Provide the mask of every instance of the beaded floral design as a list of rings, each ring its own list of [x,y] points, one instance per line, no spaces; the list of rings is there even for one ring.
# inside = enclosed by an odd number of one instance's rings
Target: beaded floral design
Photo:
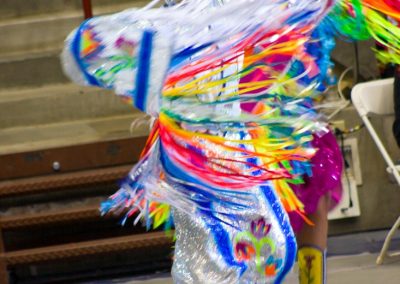
[[[268,276],[275,276],[282,265],[282,259],[275,259],[273,255],[277,249],[273,239],[268,236],[271,229],[271,224],[267,224],[263,217],[256,220],[253,220],[250,225],[250,230],[241,232],[236,235],[234,241],[234,251],[236,259],[240,262],[247,262],[245,263],[255,262],[256,268],[261,275]],[[261,253],[264,247],[268,246],[271,254],[265,262],[263,262]]]

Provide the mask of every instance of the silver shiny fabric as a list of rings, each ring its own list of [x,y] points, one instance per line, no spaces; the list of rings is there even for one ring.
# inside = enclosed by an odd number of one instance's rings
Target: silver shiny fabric
[[[180,284],[199,283],[213,284],[254,283],[274,283],[276,277],[261,275],[256,266],[255,257],[244,262],[248,267],[241,276],[239,267],[228,265],[224,259],[218,248],[219,245],[226,245],[232,248],[232,253],[234,256],[235,244],[235,238],[242,232],[249,232],[248,236],[252,235],[257,237],[257,233],[252,230],[251,225],[252,221],[263,219],[265,223],[272,225],[267,237],[272,239],[275,245],[275,250],[273,254],[270,245],[263,245],[260,254],[259,262],[265,264],[271,255],[275,259],[281,259],[283,263],[285,262],[286,250],[286,238],[285,233],[281,230],[273,211],[259,188],[253,188],[256,198],[254,206],[251,210],[245,210],[237,215],[239,219],[233,226],[221,223],[223,230],[228,234],[230,243],[226,244],[217,244],[215,238],[208,225],[216,221],[206,216],[201,215],[194,217],[177,210],[173,212],[176,231],[176,238],[174,262],[172,272],[174,283]],[[248,237],[244,236],[240,240],[252,243]],[[287,217],[285,213],[283,217],[287,222]],[[282,206],[279,204],[272,204],[272,206]],[[259,235],[258,240],[263,237]]]

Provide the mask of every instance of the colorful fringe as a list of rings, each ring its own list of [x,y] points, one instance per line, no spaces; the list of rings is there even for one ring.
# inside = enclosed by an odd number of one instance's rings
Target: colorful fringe
[[[400,64],[400,29],[392,22],[400,20],[400,0],[332,0],[309,6],[305,1],[270,1],[261,5],[268,5],[276,11],[274,21],[265,18],[265,22],[248,23],[225,37],[222,31],[211,40],[176,48],[165,38],[159,38],[161,32],[136,30],[129,34],[113,34],[106,42],[96,25],[107,25],[107,20],[94,19],[84,23],[77,31],[71,45],[75,59],[88,84],[115,89],[117,93],[127,98],[138,108],[158,117],[140,162],[122,184],[120,190],[103,205],[103,212],[127,210],[126,218],[140,212],[136,219],[145,218],[147,226],[157,227],[164,223],[171,227],[170,205],[194,214],[205,209],[204,203],[213,202],[233,212],[247,208],[251,204],[248,188],[272,184],[286,210],[303,215],[303,206],[291,189],[290,184],[300,184],[304,175],[312,176],[312,167],[309,162],[317,150],[311,146],[312,134],[324,134],[327,130],[314,106],[313,99],[318,98],[324,90],[331,62],[330,53],[334,46],[334,37],[356,40],[374,39],[388,49],[384,51],[377,51],[378,60]],[[129,13],[138,17],[151,12],[138,10]],[[184,172],[185,176],[174,176],[174,168]],[[154,86],[151,78],[159,78],[160,86]],[[124,14],[120,17],[130,23],[136,23]],[[182,31],[177,28],[176,35],[180,36]],[[157,58],[171,58],[156,62]],[[133,39],[135,33],[142,35]],[[223,214],[224,209],[214,215]]]

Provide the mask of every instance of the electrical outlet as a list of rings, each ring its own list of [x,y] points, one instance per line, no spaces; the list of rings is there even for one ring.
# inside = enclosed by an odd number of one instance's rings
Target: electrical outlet
[[[360,211],[359,201],[356,182],[353,176],[349,173],[343,175],[342,180],[342,187],[343,191],[342,193],[342,197],[338,204],[329,212],[328,217],[329,220],[333,220],[347,218],[360,216],[361,212]]]
[[[337,206],[333,210],[329,212],[328,219],[331,220],[360,216],[360,211],[357,185],[362,185],[362,178],[359,158],[357,138],[351,137],[338,142],[343,152],[343,156],[345,160],[346,167],[344,167],[341,181],[342,185],[342,198]]]
[[[343,132],[346,128],[345,127],[345,121],[343,120],[332,120],[334,121],[330,121],[329,124],[330,124],[332,128],[336,128],[342,130]]]
[[[362,184],[362,175],[360,163],[360,158],[358,148],[358,142],[357,138],[353,137],[349,137],[344,139],[343,144],[341,147],[344,151],[343,155],[346,162],[348,166],[348,169],[347,169],[354,178],[357,186],[361,186]],[[338,142],[340,146],[341,141],[338,141]]]

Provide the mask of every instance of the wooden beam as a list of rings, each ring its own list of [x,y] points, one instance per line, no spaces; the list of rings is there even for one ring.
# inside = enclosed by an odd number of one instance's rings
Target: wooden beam
[[[0,182],[0,197],[13,196],[25,194],[31,194],[42,193],[48,191],[53,191],[60,188],[69,189],[75,188],[79,191],[80,186],[84,186],[108,183],[115,183],[126,176],[133,165],[124,165],[122,166],[118,166],[84,171],[80,171],[69,173],[64,173],[56,175],[48,175],[36,177],[12,180]]]
[[[147,139],[145,136],[134,137],[75,145],[17,153],[12,153],[4,155],[0,155],[0,180],[13,180],[28,177],[34,177],[48,175],[57,175],[69,172],[73,172],[121,165],[134,165],[138,160]],[[58,163],[61,168],[57,171],[53,169],[54,162]]]
[[[159,246],[172,245],[172,236],[168,237],[165,232],[153,232],[149,233],[110,238],[99,240],[65,244],[38,248],[7,252],[3,254],[4,259],[7,265],[11,266],[23,264],[38,263],[42,262],[90,255],[103,254],[119,251],[124,251],[141,248],[149,248]]]
[[[53,224],[65,222],[69,222],[82,220],[99,219],[101,215],[99,209],[100,205],[85,206],[87,207],[69,209],[67,210],[60,210],[53,212],[42,212],[34,214],[25,214],[6,216],[0,217],[0,226],[3,231],[13,229],[23,228],[31,226],[37,226]]]

